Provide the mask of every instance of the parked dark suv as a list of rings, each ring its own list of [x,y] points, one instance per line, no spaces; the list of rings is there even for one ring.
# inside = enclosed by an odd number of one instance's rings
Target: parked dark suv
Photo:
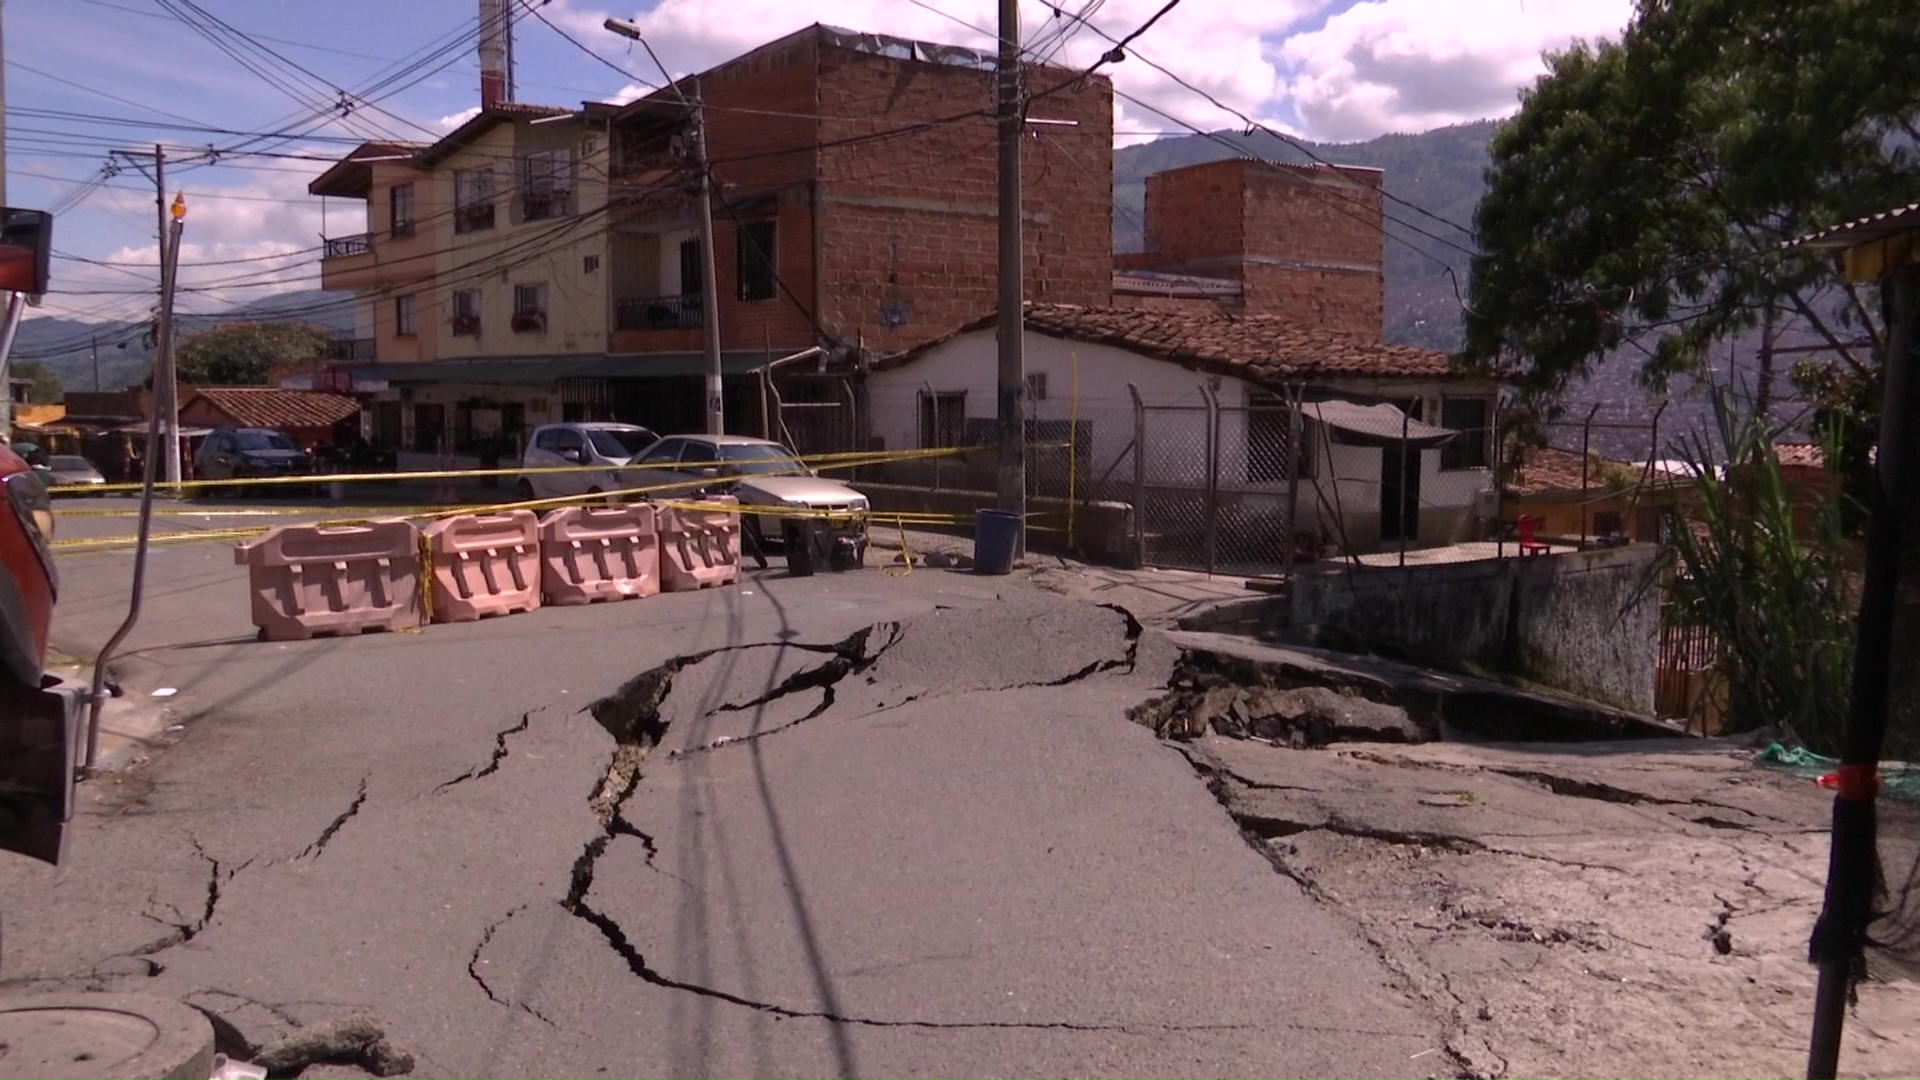
[[[285,433],[271,428],[215,428],[207,435],[194,459],[194,477],[201,480],[221,480],[314,475],[314,461]],[[269,494],[305,494],[304,485],[275,484],[261,486]],[[231,488],[209,488],[204,493],[216,493],[235,490]]]

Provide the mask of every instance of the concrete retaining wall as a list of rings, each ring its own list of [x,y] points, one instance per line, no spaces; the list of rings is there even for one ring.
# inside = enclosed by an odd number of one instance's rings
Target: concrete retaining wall
[[[1513,677],[1642,714],[1652,714],[1658,612],[1655,597],[1635,598],[1653,554],[1650,547],[1633,546],[1589,552],[1401,568],[1345,567],[1303,571],[1292,582],[1286,636],[1332,647],[1358,647],[1409,662],[1466,673],[1493,673]]]

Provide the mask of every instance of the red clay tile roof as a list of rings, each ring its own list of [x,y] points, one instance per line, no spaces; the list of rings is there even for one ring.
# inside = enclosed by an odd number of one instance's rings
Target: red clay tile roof
[[[1031,332],[1068,340],[1110,345],[1194,369],[1261,382],[1281,382],[1304,376],[1418,377],[1423,378],[1468,377],[1468,373],[1453,366],[1444,352],[1411,346],[1386,344],[1312,327],[1271,315],[1233,315],[1210,311],[1168,311],[1133,308],[1094,308],[1071,305],[1029,304],[1026,310],[1026,327]],[[998,315],[987,315],[938,338],[876,363],[881,370],[907,364],[954,337],[991,326]]]
[[[289,429],[327,427],[359,413],[359,403],[352,397],[324,392],[267,388],[205,387],[193,390],[189,401],[196,397],[205,401],[230,418],[235,426]]]
[[[1584,485],[1582,478],[1582,457],[1581,453],[1550,447],[1541,446],[1526,448],[1521,454],[1520,463],[1506,483],[1507,492],[1517,496],[1529,496],[1556,493],[1574,493],[1618,487],[1630,476],[1630,483],[1638,483],[1645,471],[1644,463],[1639,464],[1619,461],[1594,454],[1589,454]],[[1674,482],[1676,478],[1666,471],[1656,469],[1651,478],[1655,485]]]
[[[1814,443],[1784,442],[1773,444],[1779,464],[1783,466],[1802,466],[1818,468],[1824,467],[1824,455],[1822,447]]]

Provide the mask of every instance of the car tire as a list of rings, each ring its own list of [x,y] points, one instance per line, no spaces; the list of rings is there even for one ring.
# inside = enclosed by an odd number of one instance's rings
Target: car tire
[[[530,480],[522,478],[516,486],[517,501],[524,502],[535,501],[538,497]]]
[[[589,488],[586,494],[588,498],[582,505],[610,506],[615,505],[615,500],[605,498],[603,490],[598,485]]]

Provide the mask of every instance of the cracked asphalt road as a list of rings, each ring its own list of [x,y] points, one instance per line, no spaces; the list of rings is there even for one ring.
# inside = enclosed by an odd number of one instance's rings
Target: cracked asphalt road
[[[186,733],[135,773],[91,785],[65,868],[0,862],[1,986],[134,988],[193,1000],[259,1043],[298,1025],[370,1012],[424,1074],[443,1075],[1155,1075],[1398,1075],[1447,1071],[1441,1018],[1354,931],[1254,853],[1187,764],[1124,714],[1165,682],[1176,651],[1119,603],[1060,596],[1028,581],[943,572],[750,577],[742,588],[534,613],[422,633],[269,645],[248,641],[243,588],[224,547],[178,547],[155,559],[153,609],[120,673],[134,694],[169,685]],[[125,559],[102,554],[69,561],[57,643],[84,655],[112,630]]]

